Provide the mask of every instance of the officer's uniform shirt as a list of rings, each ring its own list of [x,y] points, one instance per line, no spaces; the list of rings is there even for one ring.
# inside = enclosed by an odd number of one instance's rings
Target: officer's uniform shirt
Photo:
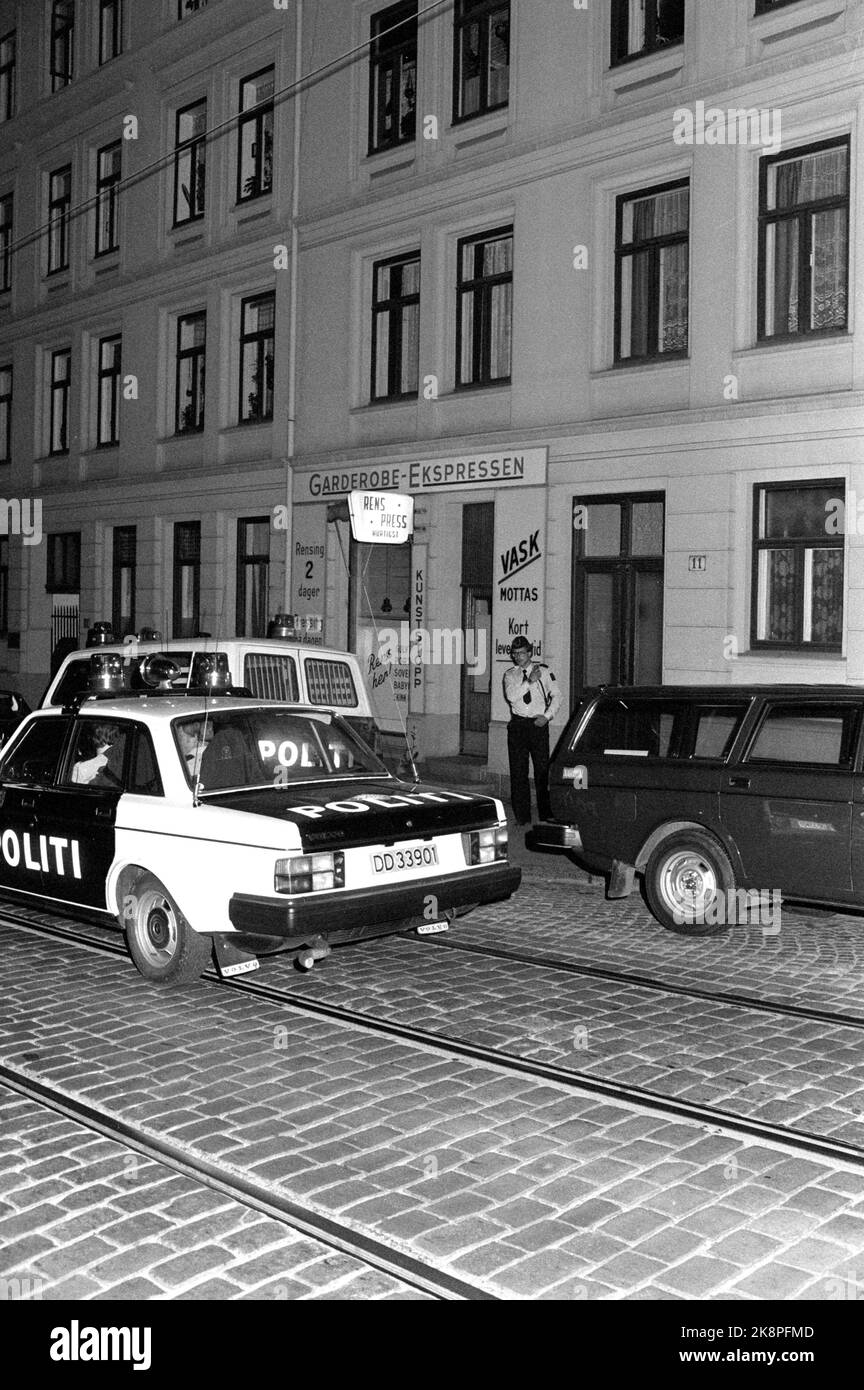
[[[562,703],[562,697],[553,672],[543,663],[529,662],[525,667],[513,666],[506,671],[504,677],[504,692],[513,717],[529,719],[544,716],[551,721],[557,713]],[[529,678],[532,672],[539,673],[540,680],[532,682]]]

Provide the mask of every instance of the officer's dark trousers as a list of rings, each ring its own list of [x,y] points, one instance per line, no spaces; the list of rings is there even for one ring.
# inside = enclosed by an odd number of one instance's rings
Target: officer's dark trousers
[[[532,718],[513,717],[508,724],[508,748],[512,806],[516,820],[528,822],[531,818],[531,803],[529,777],[529,754],[532,761],[539,819],[544,820],[550,817],[550,811],[548,790],[549,740],[549,725],[536,727]]]

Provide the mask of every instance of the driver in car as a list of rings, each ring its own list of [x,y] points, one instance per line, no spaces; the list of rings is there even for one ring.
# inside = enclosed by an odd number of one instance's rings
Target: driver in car
[[[202,760],[210,739],[214,736],[212,723],[202,718],[185,721],[177,726],[177,739],[184,768],[190,781],[197,781],[200,774]]]

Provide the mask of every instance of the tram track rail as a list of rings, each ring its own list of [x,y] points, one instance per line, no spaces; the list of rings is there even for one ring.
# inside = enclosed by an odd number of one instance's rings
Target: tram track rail
[[[419,947],[438,947],[461,953],[527,965],[531,967],[616,983],[626,984],[652,991],[751,1009],[755,1011],[864,1030],[864,1016],[837,1012],[772,1000],[766,1000],[747,994],[713,990],[656,979],[636,973],[611,970],[605,967],[585,965],[558,957],[539,956],[534,953],[447,939],[441,936],[416,937],[407,932],[399,935]]]
[[[847,1164],[856,1169],[864,1169],[864,1149],[841,1140],[749,1117],[715,1106],[669,1096],[632,1083],[610,1081],[585,1072],[540,1061],[412,1025],[375,1017],[362,1011],[304,996],[244,976],[223,981],[212,968],[201,979],[295,1012],[316,1016],[490,1066],[506,1074],[527,1076],[535,1080],[557,1084],[573,1092],[597,1096],[669,1119],[685,1119],[735,1137],[759,1139],[784,1149]],[[53,937],[98,953],[127,957],[125,947],[118,941],[94,941],[61,926],[17,918],[3,909],[0,920],[33,933]]]

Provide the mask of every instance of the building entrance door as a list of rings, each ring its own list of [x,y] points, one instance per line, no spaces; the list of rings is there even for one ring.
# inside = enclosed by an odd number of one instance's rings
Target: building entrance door
[[[573,499],[573,525],[571,687],[575,699],[586,689],[603,684],[661,684],[662,676],[665,499],[663,493]]]
[[[465,504],[463,512],[462,553],[462,637],[464,645],[461,678],[460,722],[460,753],[484,758],[488,751],[488,732],[491,715],[491,625],[493,582],[494,503]]]

